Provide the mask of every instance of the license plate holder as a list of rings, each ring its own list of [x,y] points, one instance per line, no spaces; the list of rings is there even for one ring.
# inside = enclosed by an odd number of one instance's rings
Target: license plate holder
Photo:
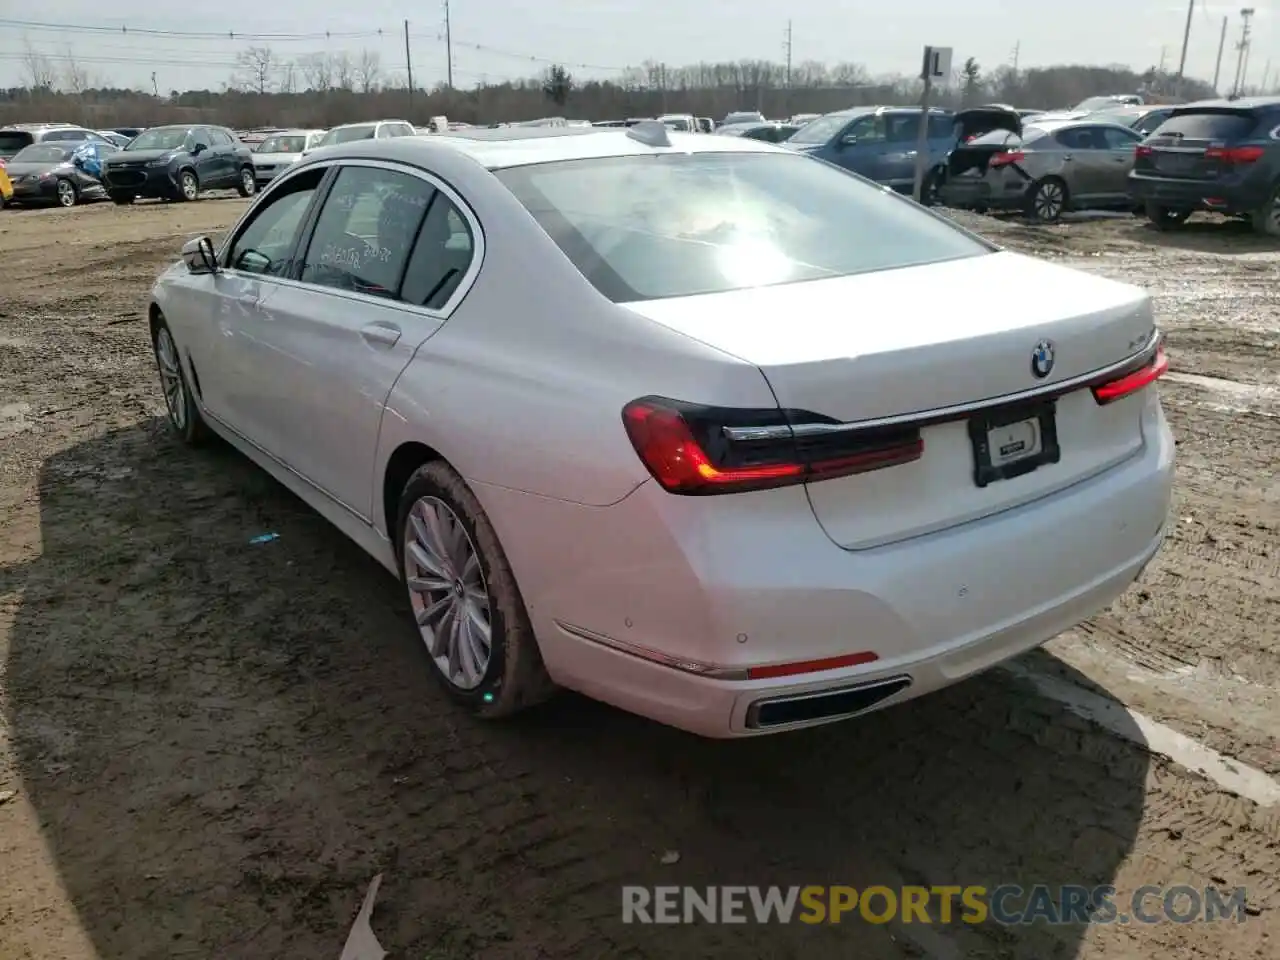
[[[1057,435],[1055,402],[1049,401],[1030,406],[1023,406],[986,411],[971,418],[967,424],[974,455],[974,482],[980,489],[994,482],[1028,474],[1043,465],[1060,462],[1061,453]]]

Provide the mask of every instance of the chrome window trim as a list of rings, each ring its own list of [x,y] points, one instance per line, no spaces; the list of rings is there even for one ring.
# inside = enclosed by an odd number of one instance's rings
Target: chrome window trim
[[[448,320],[475,283],[482,267],[487,248],[483,228],[473,209],[453,187],[441,178],[420,168],[392,161],[357,158],[322,161],[278,176],[259,194],[259,198],[228,232],[217,252],[219,263],[238,238],[252,214],[285,184],[295,177],[319,169],[327,170],[331,167],[369,167],[414,176],[424,181],[447,197],[463,217],[472,233],[472,257],[471,262],[454,292],[441,308],[434,309],[397,300],[352,292],[287,278],[268,277],[223,267],[223,271],[237,276],[282,286],[299,288],[351,300],[358,303],[367,303],[427,316],[442,323]]]

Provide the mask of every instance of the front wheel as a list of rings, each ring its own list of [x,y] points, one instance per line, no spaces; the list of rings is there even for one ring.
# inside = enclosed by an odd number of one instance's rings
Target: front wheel
[[[153,346],[168,416],[168,423],[173,432],[186,444],[196,447],[206,439],[208,431],[187,383],[176,344],[164,318],[159,318],[154,325],[153,336]]]
[[[1176,229],[1184,225],[1189,218],[1191,211],[1183,209],[1173,209],[1148,202],[1145,208],[1146,216],[1158,230],[1167,231]]]
[[[178,183],[178,199],[187,202],[193,202],[199,198],[199,183],[194,171],[185,170],[180,173]]]
[[[439,460],[419,468],[407,482],[399,504],[396,542],[399,564],[418,631],[434,674],[454,700],[483,718],[502,718],[548,698],[556,689],[547,674],[513,573],[488,517],[459,474]]]
[[[1036,184],[1028,198],[1026,212],[1031,219],[1044,223],[1052,223],[1057,221],[1065,210],[1067,203],[1067,192],[1065,184],[1056,178],[1051,177],[1040,181]]]
[[[65,208],[74,207],[78,201],[78,194],[74,184],[70,181],[65,179],[58,179],[56,186],[56,198],[59,205]]]
[[[240,196],[245,198],[253,196],[256,192],[257,186],[255,174],[252,168],[247,167],[242,169],[237,190]]]

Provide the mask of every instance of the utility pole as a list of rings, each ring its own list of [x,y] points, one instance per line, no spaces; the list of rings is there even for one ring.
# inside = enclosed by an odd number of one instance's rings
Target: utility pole
[[[411,109],[412,103],[414,87],[410,43],[409,22],[406,18],[404,22],[404,35],[406,66],[409,103]]]
[[[1264,96],[1268,94],[1268,83],[1270,79],[1271,69],[1271,62],[1269,58],[1264,69],[1263,79],[1260,88],[1260,93]]]
[[[788,19],[784,43],[785,55],[785,84],[786,112],[790,115],[792,108],[791,90],[792,86],[792,21]]]
[[[1245,8],[1240,11],[1242,22],[1241,38],[1237,45],[1238,54],[1235,78],[1232,89],[1232,96],[1238,96],[1241,91],[1242,84],[1244,80],[1245,56],[1250,42],[1250,20],[1254,13],[1254,8]]]
[[[1163,75],[1166,61],[1166,46],[1162,45],[1161,50],[1160,58],[1157,70],[1159,74]]]
[[[1189,0],[1188,9],[1177,76],[1175,84],[1175,92],[1180,94],[1181,92],[1188,50],[1189,38],[1195,5],[1195,0]]]
[[[446,45],[447,69],[447,75],[446,84],[449,89],[453,89],[453,67],[451,33],[451,27],[450,4],[449,0],[443,0],[444,18],[444,37]]]
[[[1017,79],[1020,54],[1020,40],[1017,40],[1012,52],[1012,69],[1014,78]]]
[[[1222,22],[1219,47],[1216,61],[1213,88],[1215,92],[1220,92],[1219,83],[1220,73],[1226,38],[1229,18],[1224,15]]]

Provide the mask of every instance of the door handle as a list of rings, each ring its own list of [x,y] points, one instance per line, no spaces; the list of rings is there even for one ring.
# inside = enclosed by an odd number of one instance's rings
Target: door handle
[[[361,331],[362,337],[369,343],[387,347],[394,346],[402,335],[401,329],[394,324],[380,321],[364,326]]]

